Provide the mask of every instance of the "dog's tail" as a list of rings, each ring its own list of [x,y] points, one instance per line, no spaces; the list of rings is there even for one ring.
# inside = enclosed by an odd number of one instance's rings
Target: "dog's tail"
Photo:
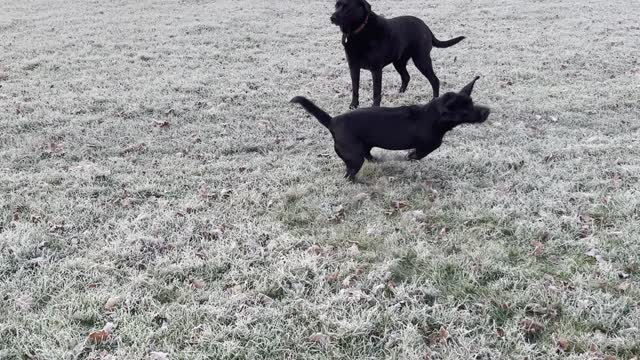
[[[466,38],[463,36],[457,37],[449,40],[443,41],[438,40],[435,36],[435,35],[432,34],[432,43],[434,47],[441,48],[446,48],[454,45]]]
[[[309,113],[318,119],[321,124],[330,129],[331,121],[332,117],[324,111],[318,107],[312,102],[306,98],[301,96],[297,96],[290,100],[290,102],[299,104]]]

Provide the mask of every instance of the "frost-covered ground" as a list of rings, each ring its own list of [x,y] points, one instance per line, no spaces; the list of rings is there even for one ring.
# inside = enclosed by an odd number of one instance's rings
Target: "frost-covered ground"
[[[334,153],[330,134],[317,121],[287,102],[294,95],[307,95],[332,114],[345,112],[350,101],[350,82],[337,28],[329,23],[332,1],[188,1],[91,1],[3,0],[0,6],[0,359],[548,359],[556,357],[629,359],[640,354],[640,139],[640,2],[634,0],[552,1],[463,0],[445,1],[371,1],[374,10],[389,17],[410,14],[423,18],[441,40],[464,34],[468,39],[453,47],[433,50],[434,65],[444,91],[456,90],[479,74],[475,100],[494,109],[488,123],[458,128],[446,137],[444,146],[421,162],[405,162],[403,152],[373,151],[383,162],[365,165],[355,186],[342,179],[343,165]],[[383,105],[423,104],[432,96],[429,82],[410,64],[411,81],[407,94],[396,94],[400,79],[391,66],[385,71]],[[371,103],[371,76],[363,72],[361,104]]]

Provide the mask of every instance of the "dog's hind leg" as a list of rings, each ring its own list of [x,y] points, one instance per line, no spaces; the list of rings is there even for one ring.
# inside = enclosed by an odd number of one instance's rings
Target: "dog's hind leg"
[[[439,96],[439,87],[440,83],[437,77],[434,72],[432,62],[429,54],[421,53],[423,54],[417,54],[413,57],[413,61],[415,65],[422,74],[427,78],[431,85],[433,90],[433,97],[435,98]]]
[[[362,145],[358,146],[353,146],[348,151],[341,151],[343,158],[347,168],[346,175],[345,177],[351,182],[355,182],[355,177],[363,165],[365,160],[366,152]]]
[[[393,63],[394,66],[398,73],[400,74],[402,83],[400,89],[399,88],[399,93],[403,93],[406,91],[408,84],[410,80],[410,76],[406,68],[407,63],[409,59],[401,59]]]
[[[354,182],[356,181],[355,177],[361,168],[364,162],[364,157],[361,157],[358,159],[354,157],[354,158],[351,159],[347,165],[348,169],[347,170],[347,176],[346,176],[350,182]]]

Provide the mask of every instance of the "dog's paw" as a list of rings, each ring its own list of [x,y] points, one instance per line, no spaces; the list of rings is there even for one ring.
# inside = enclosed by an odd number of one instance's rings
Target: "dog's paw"
[[[359,103],[355,102],[356,103],[352,102],[349,106],[350,111],[351,110],[354,110],[358,108],[359,107]]]
[[[408,161],[415,161],[419,159],[417,159],[416,150],[411,150],[406,156]]]

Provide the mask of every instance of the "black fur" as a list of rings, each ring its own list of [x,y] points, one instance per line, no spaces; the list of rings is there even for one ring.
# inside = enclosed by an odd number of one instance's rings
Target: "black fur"
[[[449,47],[461,41],[465,37],[458,37],[444,41],[438,40],[424,22],[418,18],[410,16],[404,16],[386,19],[374,13],[366,0],[337,0],[335,13],[331,17],[332,23],[338,25],[343,33],[343,43],[350,70],[352,82],[352,94],[351,109],[358,108],[359,101],[360,69],[366,69],[371,71],[373,80],[373,106],[380,106],[382,83],[382,69],[392,63],[400,75],[402,82],[399,93],[405,92],[410,79],[406,67],[408,60],[412,59],[417,68],[429,81],[433,90],[433,97],[439,97],[439,80],[434,72],[430,55],[431,47]]]
[[[490,108],[474,105],[471,96],[476,78],[458,93],[449,92],[425,105],[402,106],[393,108],[375,107],[359,109],[334,117],[329,115],[306,98],[299,96],[294,97],[291,102],[300,104],[305,110],[315,117],[330,130],[334,140],[334,147],[336,152],[346,165],[346,177],[353,182],[365,159],[373,160],[370,151],[373,147],[395,150],[416,149],[407,156],[412,160],[421,159],[439,147],[446,132],[463,123],[480,123],[488,119]]]

